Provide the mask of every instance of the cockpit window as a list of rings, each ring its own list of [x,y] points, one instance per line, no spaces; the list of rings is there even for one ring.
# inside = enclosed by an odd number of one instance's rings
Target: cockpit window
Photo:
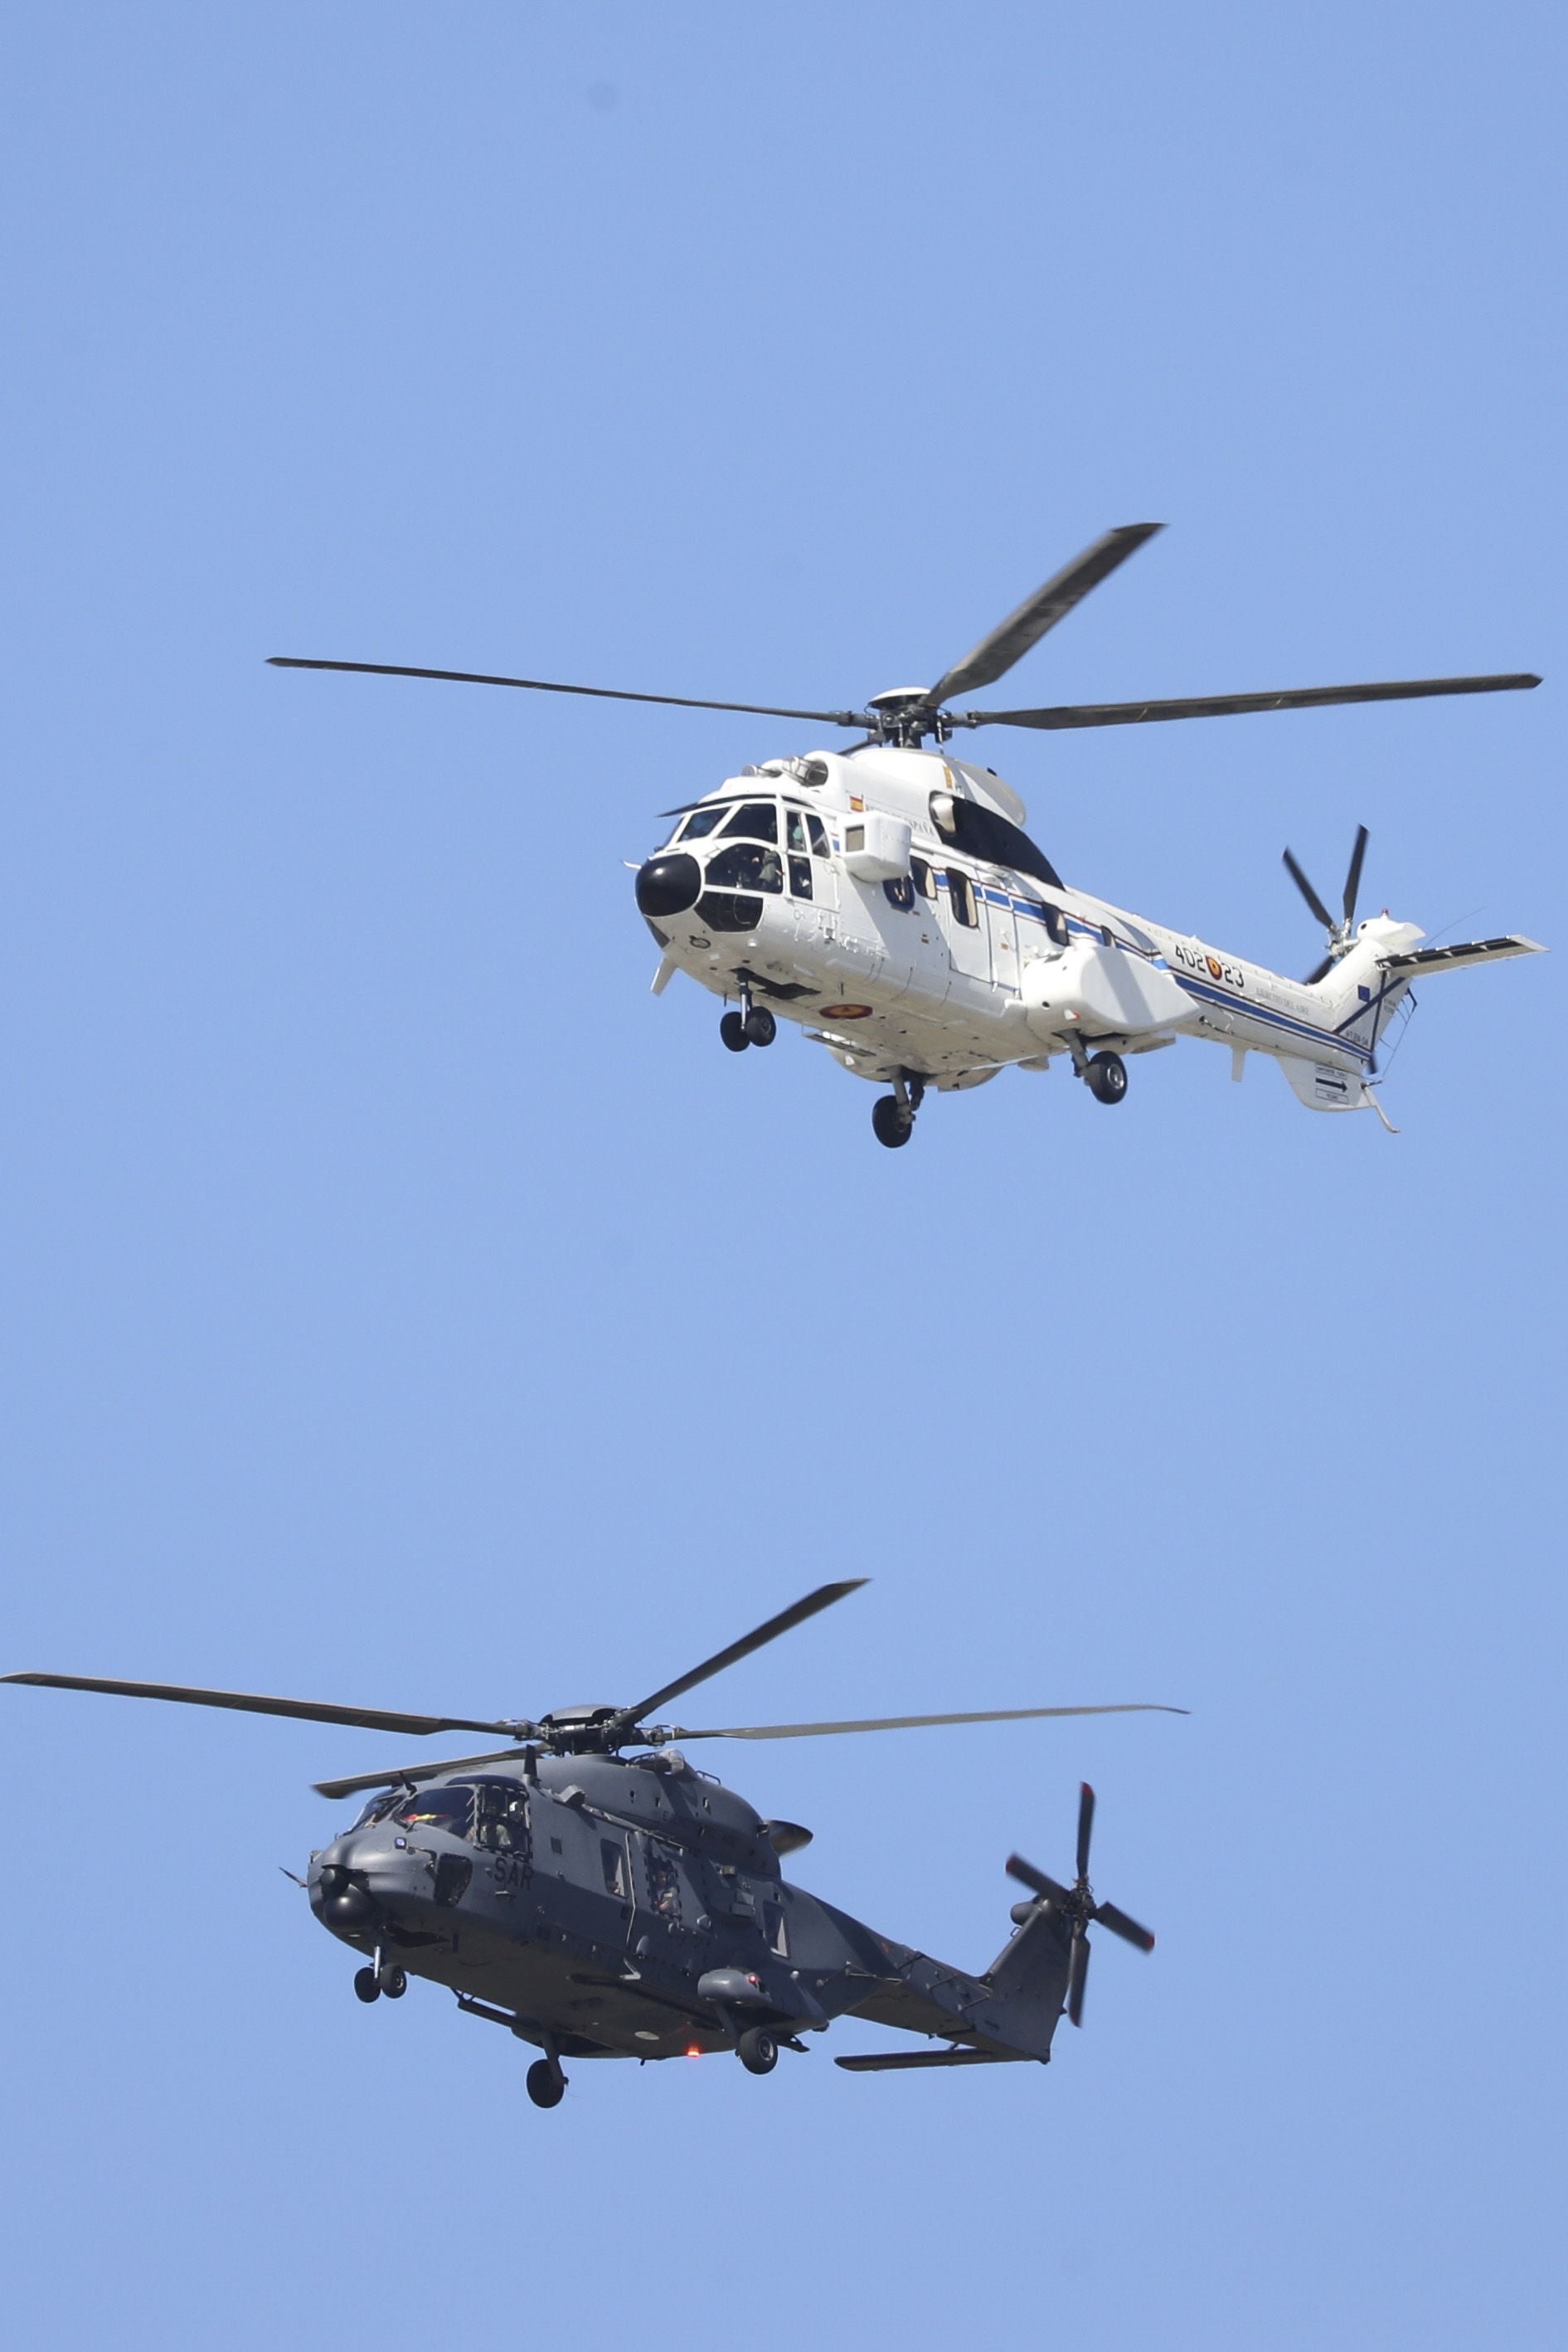
[[[820,818],[813,813],[808,813],[807,821],[810,840],[811,855],[825,858],[830,855],[825,829]]]
[[[474,1792],[472,1784],[460,1783],[414,1790],[394,1812],[397,1827],[406,1831],[438,1829],[463,1839],[468,1837]]]
[[[726,836],[737,835],[778,845],[778,815],[775,803],[744,803],[737,807],[722,829]]]
[[[684,840],[692,840],[705,837],[714,831],[726,813],[726,804],[701,806],[690,814],[675,837]]]
[[[748,843],[738,843],[719,851],[707,864],[705,882],[709,889],[740,889],[775,893],[782,889],[782,867],[778,851]]]

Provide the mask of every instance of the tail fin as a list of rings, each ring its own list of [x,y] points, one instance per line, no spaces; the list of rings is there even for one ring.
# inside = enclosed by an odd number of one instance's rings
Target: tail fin
[[[1378,917],[1364,924],[1355,943],[1312,988],[1323,1029],[1348,1049],[1344,1063],[1305,1056],[1280,1057],[1281,1067],[1297,1097],[1312,1109],[1332,1111],[1377,1107],[1352,1056],[1364,1057],[1371,1070],[1377,1049],[1386,1036],[1391,1017],[1406,1000],[1413,982],[1433,972],[1464,968],[1544,951],[1541,944],[1517,934],[1439,947],[1417,948],[1421,934],[1417,928]]]

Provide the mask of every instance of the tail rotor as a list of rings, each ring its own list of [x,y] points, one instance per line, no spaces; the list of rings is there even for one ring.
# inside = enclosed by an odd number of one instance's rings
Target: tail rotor
[[[1088,1874],[1095,1805],[1094,1790],[1087,1782],[1081,1785],[1076,1855],[1077,1878],[1072,1887],[1066,1888],[1019,1855],[1009,1857],[1007,1872],[1031,1890],[1034,1901],[1015,1906],[1014,1917],[1020,1925],[1039,1912],[1051,1912],[1068,1924],[1070,1934],[1065,2010],[1073,2024],[1081,2027],[1089,1961],[1088,1926],[1096,1922],[1145,1953],[1153,1950],[1155,1939],[1153,1934],[1111,1903],[1095,1903]]]
[[[1284,850],[1282,861],[1312,913],[1322,924],[1327,935],[1328,951],[1306,979],[1307,986],[1318,983],[1354,943],[1355,912],[1369,829],[1364,824],[1358,826],[1348,867],[1343,898],[1343,919],[1336,921],[1289,847]]]

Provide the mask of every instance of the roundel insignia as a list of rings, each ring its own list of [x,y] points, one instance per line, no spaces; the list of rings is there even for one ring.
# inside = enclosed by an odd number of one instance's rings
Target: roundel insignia
[[[825,1005],[821,1009],[821,1017],[841,1020],[856,1020],[871,1017],[873,1010],[872,1006],[860,1003],[847,1002]]]
[[[1222,966],[1219,960],[1209,954],[1206,959],[1207,971],[1213,979],[1218,982],[1222,978]]]

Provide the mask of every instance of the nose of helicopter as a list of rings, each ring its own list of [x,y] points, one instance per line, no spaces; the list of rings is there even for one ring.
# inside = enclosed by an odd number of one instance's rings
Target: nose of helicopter
[[[687,853],[660,853],[645,862],[636,875],[635,894],[638,908],[646,918],[667,918],[685,912],[695,904],[701,888],[701,874],[695,858]]]
[[[308,1884],[312,1906],[322,1923],[344,1934],[367,1931],[382,1918],[383,1904],[417,1892],[419,1875],[412,1856],[373,1831],[345,1833],[314,1856]]]

